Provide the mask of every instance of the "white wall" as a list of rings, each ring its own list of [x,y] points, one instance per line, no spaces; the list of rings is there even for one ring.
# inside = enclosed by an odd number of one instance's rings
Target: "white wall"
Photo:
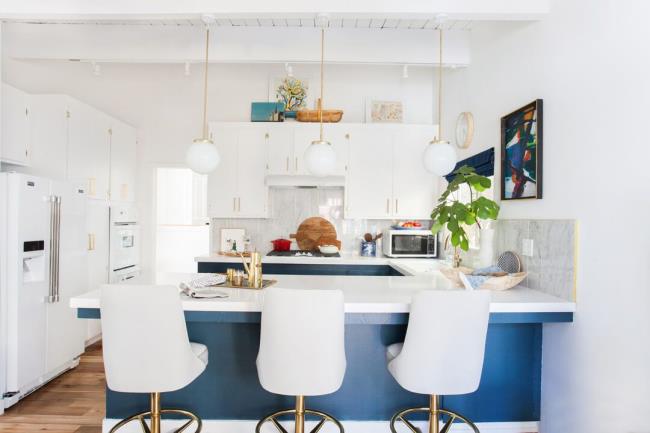
[[[138,127],[138,195],[143,229],[143,262],[152,266],[154,258],[154,198],[153,183],[155,166],[176,166],[184,163],[184,155],[191,142],[201,133],[202,73],[195,67],[189,77],[184,76],[183,65],[127,64],[103,64],[100,77],[93,75],[90,65],[66,62],[26,62],[5,58],[4,80],[29,92],[38,93],[66,93]],[[364,118],[364,101],[366,97],[378,99],[400,99],[404,102],[406,123],[433,123],[433,69],[423,67],[409,68],[409,78],[402,79],[402,68],[398,66],[332,65],[326,67],[326,106],[344,109],[343,122],[361,122]],[[250,119],[250,102],[255,101],[267,101],[270,77],[284,76],[284,68],[280,65],[260,64],[256,65],[221,64],[210,67],[209,121],[246,121]],[[318,69],[317,65],[294,65],[294,74],[298,77],[309,77],[312,83],[312,94],[317,87]]]
[[[579,220],[578,308],[574,323],[545,326],[542,386],[542,432],[550,433],[650,432],[650,267],[650,231],[646,220],[650,207],[648,162],[650,151],[645,133],[650,95],[650,57],[648,53],[650,4],[646,2],[595,0],[587,2],[576,0],[552,0],[550,16],[538,23],[478,27],[472,31],[472,67],[449,75],[446,95],[456,95],[447,107],[446,126],[449,135],[458,111],[472,111],[477,119],[475,143],[465,156],[491,146],[499,147],[501,116],[537,98],[544,98],[544,200],[502,202],[502,218],[575,218]]]

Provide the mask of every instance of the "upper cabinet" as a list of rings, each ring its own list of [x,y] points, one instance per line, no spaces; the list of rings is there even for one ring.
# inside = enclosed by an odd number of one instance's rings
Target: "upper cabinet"
[[[69,107],[68,175],[69,180],[79,181],[85,184],[88,197],[98,199],[108,199],[110,190],[109,178],[110,160],[110,120],[107,115],[79,101],[71,99]]]
[[[3,83],[2,88],[2,148],[0,152],[0,159],[4,162],[28,167],[31,163],[31,152],[30,143],[31,139],[30,128],[29,96],[25,92]]]
[[[109,131],[110,139],[110,196],[111,200],[131,202],[135,200],[136,154],[137,139],[135,128],[116,119],[112,119]]]
[[[135,199],[136,165],[136,129],[92,107],[66,95],[27,94],[11,86],[2,84],[2,150],[0,154],[2,162],[24,166],[21,170],[34,175],[57,179],[66,179],[84,185],[89,198],[131,202]]]
[[[426,146],[435,134],[436,128],[430,125],[373,125],[369,128],[361,128],[356,139],[351,141],[349,169],[346,182],[345,218],[386,219],[428,219],[438,197],[438,178],[426,171],[422,163],[422,156]]]
[[[220,154],[221,160],[218,168],[208,175],[208,213],[211,218],[268,218],[268,188],[265,183],[265,179],[267,168],[267,148],[270,135],[263,125],[223,124],[218,123],[210,125],[211,136]]]
[[[64,95],[30,95],[31,156],[31,172],[40,176],[56,179],[66,179],[68,158],[67,150],[68,138],[68,108],[69,98]]]

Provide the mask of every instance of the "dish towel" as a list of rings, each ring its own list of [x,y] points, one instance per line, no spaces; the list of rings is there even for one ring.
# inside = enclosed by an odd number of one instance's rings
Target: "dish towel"
[[[179,284],[181,291],[188,296],[195,298],[223,298],[228,297],[228,294],[222,291],[217,290],[211,287],[222,284],[226,282],[226,276],[219,274],[207,274],[188,281],[184,281]]]
[[[505,272],[498,266],[491,266],[483,268],[477,269],[472,272],[472,274],[466,275],[460,275],[461,280],[468,290],[472,290],[480,287],[489,279],[493,277],[485,274]]]

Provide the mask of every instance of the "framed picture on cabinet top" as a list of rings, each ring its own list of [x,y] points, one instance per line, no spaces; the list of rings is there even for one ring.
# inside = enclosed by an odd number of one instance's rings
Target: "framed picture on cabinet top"
[[[501,118],[501,200],[530,199],[542,199],[542,194],[543,119],[543,99],[538,99],[526,105]]]
[[[400,101],[374,100],[370,99],[366,99],[365,103],[366,105],[366,123],[403,123],[404,116],[403,103]]]

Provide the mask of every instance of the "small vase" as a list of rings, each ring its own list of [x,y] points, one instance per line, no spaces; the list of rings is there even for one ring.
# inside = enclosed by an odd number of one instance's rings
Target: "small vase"
[[[494,265],[495,259],[494,244],[494,240],[495,230],[490,228],[480,229],[480,248],[478,256],[478,267],[486,267]]]

